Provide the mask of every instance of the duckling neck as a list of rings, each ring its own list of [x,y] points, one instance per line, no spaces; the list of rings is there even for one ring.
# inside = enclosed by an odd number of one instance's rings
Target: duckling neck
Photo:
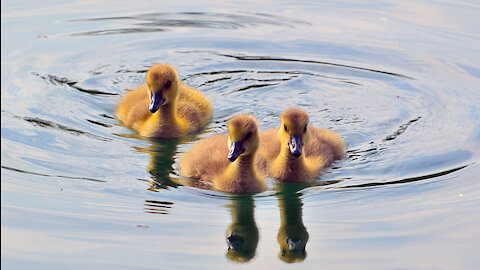
[[[176,124],[177,117],[176,108],[176,101],[173,101],[166,104],[162,105],[158,111],[156,113],[158,116],[159,120],[168,123]]]
[[[162,124],[164,131],[170,133],[174,133],[173,136],[177,136],[181,135],[185,132],[182,128],[182,124],[177,117],[177,102],[178,101],[174,100],[166,104],[163,104],[159,109],[159,110],[152,115],[153,120],[157,122]]]
[[[229,173],[233,176],[237,176],[233,178],[248,179],[256,178],[256,172],[254,168],[255,162],[255,153],[248,153],[250,154],[245,154],[238,157],[238,159],[231,164],[230,163],[229,169]]]
[[[280,153],[274,162],[275,167],[284,168],[288,171],[294,172],[297,171],[302,170],[305,166],[305,158],[303,154],[301,156],[297,157],[293,156],[290,151],[288,147],[282,147]]]
[[[229,164],[226,170],[220,175],[213,180],[214,187],[220,190],[236,193],[242,193],[261,192],[266,188],[266,184],[264,181],[265,176],[256,170],[255,163],[256,162],[255,153],[250,153],[248,154],[244,154],[237,158],[237,160]]]
[[[303,204],[297,194],[287,194],[279,198],[279,206],[280,210],[281,222],[282,226],[289,225],[303,225],[302,214],[302,208]]]
[[[232,218],[232,224],[255,224],[254,215],[254,203],[253,199],[247,199],[245,200],[237,200],[233,202],[230,206],[230,210]]]

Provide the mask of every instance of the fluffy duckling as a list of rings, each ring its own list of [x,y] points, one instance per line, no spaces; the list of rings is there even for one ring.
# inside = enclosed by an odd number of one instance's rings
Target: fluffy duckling
[[[184,84],[179,80],[177,72],[174,67],[164,64],[157,64],[150,68],[146,76],[146,84],[134,91],[129,92],[119,103],[116,113],[118,117],[125,125],[138,131],[140,135],[148,137],[165,138],[174,138],[186,135],[188,133],[200,129],[212,115],[212,106],[209,100],[199,91]]]
[[[228,134],[215,135],[194,146],[190,152],[186,153],[180,162],[180,169],[183,175],[197,179],[203,182],[210,183],[215,189],[226,192],[237,193],[245,193],[260,192],[266,189],[265,175],[257,169],[257,151],[260,143],[259,126],[257,119],[249,115],[240,115],[231,119],[228,124]]]
[[[340,136],[333,132],[325,129],[313,127],[309,126],[309,117],[306,112],[299,109],[289,109],[282,113],[281,118],[281,127],[264,132],[261,136],[262,143],[260,151],[261,156],[265,157],[268,163],[268,174],[272,177],[277,178],[281,181],[290,182],[307,182],[312,180],[321,171],[330,165],[334,161],[344,158],[345,145]]]

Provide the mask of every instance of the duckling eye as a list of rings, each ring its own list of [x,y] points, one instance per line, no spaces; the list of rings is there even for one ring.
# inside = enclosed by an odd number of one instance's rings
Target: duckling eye
[[[305,125],[303,132],[306,133],[307,129],[307,125]]]
[[[245,140],[247,140],[251,138],[252,136],[252,132],[248,132],[245,137]]]
[[[165,84],[165,88],[169,88],[171,86],[171,82],[169,79]]]
[[[287,131],[288,131],[286,124],[284,124],[284,130]]]

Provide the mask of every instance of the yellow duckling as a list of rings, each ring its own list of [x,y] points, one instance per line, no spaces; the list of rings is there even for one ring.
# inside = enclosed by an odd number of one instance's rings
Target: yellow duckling
[[[265,180],[266,176],[257,169],[257,151],[259,147],[260,140],[259,129],[259,123],[253,116],[247,115],[241,115],[233,118],[229,121],[228,126],[229,134],[215,135],[193,147],[191,151],[185,154],[180,162],[180,166],[182,174],[210,184],[217,190],[234,193],[245,193],[260,192],[266,189],[266,185]]]
[[[340,136],[333,132],[325,129],[313,127],[309,126],[309,117],[307,113],[299,109],[289,109],[282,113],[281,118],[281,127],[264,132],[261,136],[262,143],[260,151],[260,155],[266,159],[268,163],[268,174],[272,177],[277,178],[281,181],[290,182],[307,182],[312,180],[321,171],[330,165],[334,161],[344,158],[345,145]]]
[[[116,113],[118,117],[125,125],[138,131],[140,135],[149,137],[166,138],[174,138],[186,135],[190,132],[200,129],[212,115],[212,106],[209,100],[199,91],[184,84],[179,80],[177,72],[174,67],[164,64],[157,64],[150,68],[146,76],[146,84],[134,91],[129,92],[119,103]]]

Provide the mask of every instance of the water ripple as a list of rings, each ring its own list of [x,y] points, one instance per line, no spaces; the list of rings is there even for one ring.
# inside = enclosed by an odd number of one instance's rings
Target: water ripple
[[[408,121],[407,123],[401,125],[393,134],[386,136],[383,140],[384,142],[396,139],[396,138],[405,132],[410,125],[419,120],[423,117],[420,116],[416,118]]]
[[[21,169],[1,165],[1,168],[20,173],[33,175],[40,176],[58,178],[70,179],[79,180],[84,180],[96,182],[106,182],[108,181],[93,178],[83,177],[78,177],[62,175],[54,175],[41,173],[29,171]]]
[[[19,118],[24,120],[36,126],[42,127],[45,128],[50,128],[62,131],[64,131],[76,136],[80,135],[84,135],[92,138],[104,141],[112,141],[112,139],[104,137],[87,132],[72,128],[69,127],[64,125],[55,123],[51,121],[45,120],[39,118],[33,117],[18,117],[18,116],[15,118]],[[89,122],[97,124],[103,126],[109,126],[107,125],[90,120]]]
[[[71,80],[67,78],[49,74],[43,75],[39,74],[35,72],[32,72],[32,74],[39,77],[49,84],[66,86],[72,88],[81,92],[93,95],[108,95],[106,96],[118,95],[117,93],[113,93],[96,90],[89,89],[85,89],[77,85],[79,83],[78,82]]]
[[[262,13],[231,14],[225,13],[203,12],[190,12],[168,13],[161,12],[157,13],[147,13],[131,16],[118,16],[80,19],[74,19],[66,22],[107,22],[111,21],[118,22],[118,21],[126,23],[125,27],[85,31],[71,34],[71,36],[93,36],[118,35],[136,33],[144,33],[163,32],[178,28],[194,28],[217,29],[224,29],[231,30],[250,27],[256,27],[264,25],[269,26],[294,28],[298,26],[307,26],[312,25],[305,21],[285,17]]]

